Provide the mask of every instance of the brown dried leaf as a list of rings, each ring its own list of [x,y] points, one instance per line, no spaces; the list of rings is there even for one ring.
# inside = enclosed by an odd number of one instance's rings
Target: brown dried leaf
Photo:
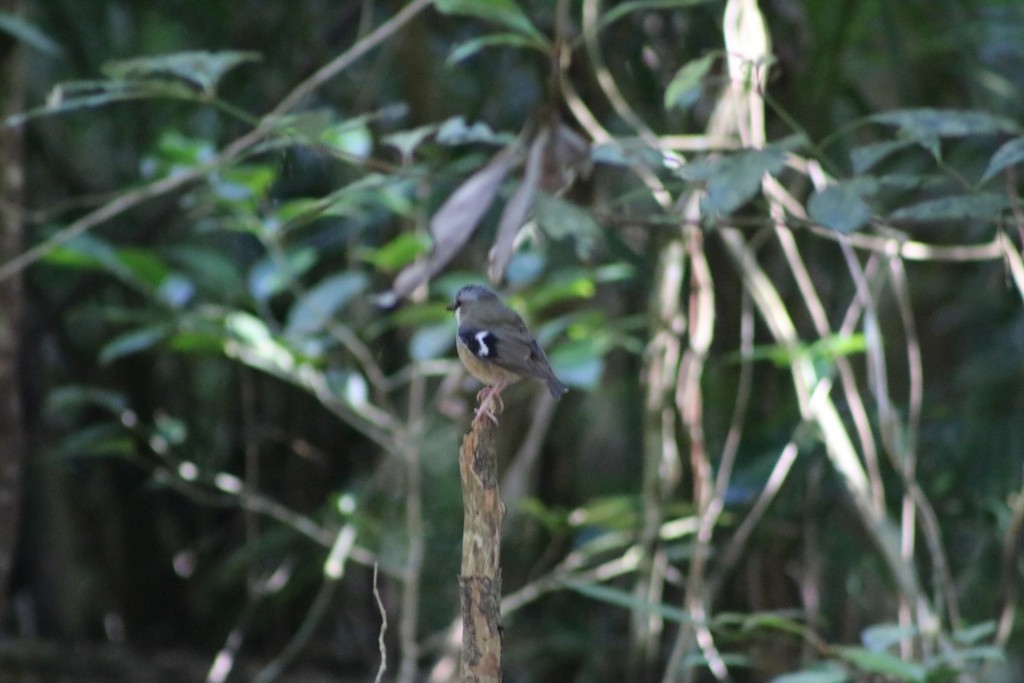
[[[435,213],[430,222],[430,232],[433,239],[433,250],[427,258],[407,266],[398,275],[391,290],[381,297],[382,305],[392,305],[405,298],[445,266],[467,242],[492,204],[504,181],[515,164],[521,143],[517,142],[504,148],[483,167],[462,183]]]
[[[493,283],[499,283],[503,278],[514,249],[515,239],[526,220],[533,204],[542,170],[545,152],[550,136],[547,128],[540,130],[531,143],[522,180],[503,211],[494,244],[490,250],[488,276]]]
[[[552,194],[559,194],[569,187],[581,172],[585,174],[589,171],[589,143],[574,130],[563,123],[557,122],[552,129],[551,140],[545,159],[544,172],[540,182],[540,188]]]

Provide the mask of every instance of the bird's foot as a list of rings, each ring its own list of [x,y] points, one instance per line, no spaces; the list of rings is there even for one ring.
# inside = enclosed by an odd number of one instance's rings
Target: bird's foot
[[[483,406],[477,408],[475,412],[476,414],[473,420],[473,424],[475,425],[479,422],[485,420],[491,420],[496,427],[498,425],[498,421],[494,412],[487,407]]]
[[[473,421],[475,425],[478,420],[489,419],[497,426],[498,422],[496,415],[504,411],[504,405],[501,396],[501,391],[505,388],[505,384],[502,383],[494,386],[485,387],[478,392],[477,398],[480,403],[479,407],[475,411],[476,415]]]

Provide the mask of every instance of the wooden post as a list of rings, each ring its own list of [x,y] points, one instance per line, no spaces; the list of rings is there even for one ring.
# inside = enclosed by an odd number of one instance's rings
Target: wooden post
[[[463,492],[464,526],[460,589],[463,636],[461,659],[461,682],[466,683],[499,683],[501,679],[501,639],[500,610],[501,590],[500,557],[501,527],[505,511],[499,490],[495,438],[496,427],[489,419],[474,420],[471,431],[465,435],[460,451],[460,472]]]

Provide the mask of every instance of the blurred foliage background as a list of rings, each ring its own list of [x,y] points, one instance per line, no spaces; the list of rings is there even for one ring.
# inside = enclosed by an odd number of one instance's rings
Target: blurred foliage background
[[[966,681],[1011,682],[1024,678],[1024,642],[1017,628],[1024,462],[1024,213],[1017,167],[1024,157],[1024,6],[1015,0],[860,2],[856,0],[344,0],[3,0],[0,4],[0,58],[3,74],[0,414],[0,679],[16,681],[444,681],[456,678],[461,504],[456,454],[478,388],[455,361],[449,301],[462,283],[491,280],[529,321],[571,392],[557,404],[531,381],[509,390],[500,429],[506,521],[503,562],[506,681]]]

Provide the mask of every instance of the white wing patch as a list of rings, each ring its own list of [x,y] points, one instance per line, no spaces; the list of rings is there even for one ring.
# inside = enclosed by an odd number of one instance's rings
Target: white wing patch
[[[476,332],[475,338],[479,345],[477,355],[484,357],[490,356],[490,350],[486,343],[485,339],[490,334],[487,330]]]

